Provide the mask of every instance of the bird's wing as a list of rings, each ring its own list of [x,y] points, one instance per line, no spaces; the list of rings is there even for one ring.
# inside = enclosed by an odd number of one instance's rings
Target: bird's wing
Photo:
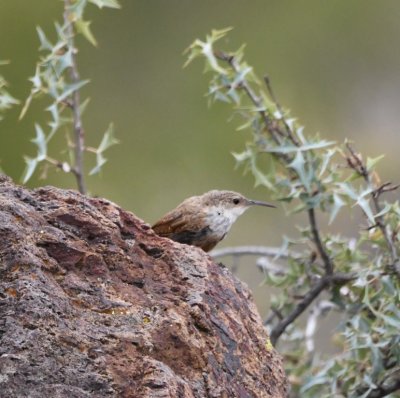
[[[155,233],[162,237],[165,237],[177,242],[197,246],[207,252],[213,248],[223,236],[218,238],[210,236],[212,232],[206,220],[206,213],[199,211],[199,206],[190,206],[186,203],[183,203],[183,206],[179,206],[168,213],[152,226]]]
[[[204,220],[204,216],[198,209],[198,207],[186,206],[181,208],[179,207],[168,213],[160,220],[153,225],[153,230],[160,236],[168,238],[181,243],[192,244],[200,244],[200,242],[210,231]]]
[[[176,210],[168,213],[151,227],[159,236],[168,237],[175,232],[179,232],[185,229],[187,215],[180,211],[177,208]]]

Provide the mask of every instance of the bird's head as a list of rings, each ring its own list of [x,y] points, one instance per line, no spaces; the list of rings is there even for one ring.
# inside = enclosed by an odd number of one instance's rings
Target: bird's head
[[[266,202],[249,199],[238,193],[233,191],[219,190],[212,190],[202,195],[202,199],[204,206],[217,212],[217,214],[228,218],[233,222],[250,207],[255,205],[275,208],[276,206]],[[222,214],[218,214],[219,211]]]

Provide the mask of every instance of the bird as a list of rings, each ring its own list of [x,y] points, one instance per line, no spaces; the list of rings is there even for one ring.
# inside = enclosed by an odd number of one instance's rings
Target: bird
[[[206,252],[212,250],[226,235],[237,218],[245,212],[250,207],[255,205],[276,208],[273,204],[256,200],[248,199],[241,194],[233,191],[223,190],[212,190],[198,196],[193,196],[186,199],[175,208],[166,214],[152,226],[153,231],[159,236],[168,238],[177,242],[199,247]]]

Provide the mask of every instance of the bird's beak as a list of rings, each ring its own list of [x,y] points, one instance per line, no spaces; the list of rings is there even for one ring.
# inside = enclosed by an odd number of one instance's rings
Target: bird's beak
[[[253,200],[248,199],[248,205],[252,205],[263,206],[267,207],[276,208],[276,206],[270,203],[265,202],[261,201]]]

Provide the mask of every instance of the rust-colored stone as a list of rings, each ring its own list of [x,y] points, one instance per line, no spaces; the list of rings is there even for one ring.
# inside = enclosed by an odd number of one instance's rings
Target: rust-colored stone
[[[248,289],[226,268],[213,262],[201,249],[181,244],[156,236],[151,229],[134,215],[103,199],[88,198],[76,192],[47,187],[31,191],[13,184],[8,178],[0,176],[0,397],[132,397],[209,398],[285,397],[287,386],[280,356],[266,346],[267,336]]]

